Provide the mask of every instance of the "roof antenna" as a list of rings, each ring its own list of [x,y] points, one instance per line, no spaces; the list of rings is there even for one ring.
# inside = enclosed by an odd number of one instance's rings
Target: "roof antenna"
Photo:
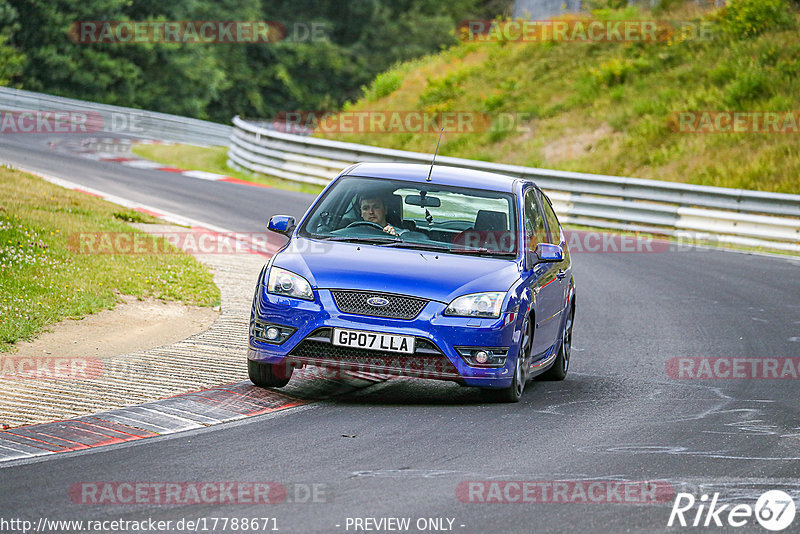
[[[438,150],[443,133],[444,129],[444,125],[441,129],[439,139],[438,138],[436,149],[433,156],[430,167],[428,175],[426,179],[428,183],[431,179],[431,175],[435,161],[436,155],[438,154]]]

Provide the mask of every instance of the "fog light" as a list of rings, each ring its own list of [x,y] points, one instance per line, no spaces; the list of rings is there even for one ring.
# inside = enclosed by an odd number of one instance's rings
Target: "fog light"
[[[251,327],[251,335],[258,341],[274,344],[281,344],[293,334],[297,329],[290,327],[265,323],[257,319]]]
[[[508,347],[453,347],[465,362],[468,366],[487,367],[501,367],[505,365],[508,352]]]

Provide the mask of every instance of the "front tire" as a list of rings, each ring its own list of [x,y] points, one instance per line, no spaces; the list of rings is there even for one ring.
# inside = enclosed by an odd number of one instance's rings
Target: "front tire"
[[[497,402],[515,403],[520,401],[527,381],[527,370],[532,342],[532,329],[530,321],[526,318],[523,328],[523,334],[515,364],[515,369],[510,387],[497,390],[486,390],[488,394],[492,396]]]
[[[291,378],[293,371],[293,367],[284,365],[264,363],[252,360],[248,360],[248,374],[251,381],[254,385],[262,388],[271,387],[279,388],[287,385]]]
[[[538,380],[549,381],[560,381],[565,379],[569,368],[569,362],[571,354],[572,340],[572,333],[574,318],[574,306],[570,306],[570,312],[565,323],[565,326],[562,332],[562,339],[558,354],[553,364],[549,370],[537,377]]]

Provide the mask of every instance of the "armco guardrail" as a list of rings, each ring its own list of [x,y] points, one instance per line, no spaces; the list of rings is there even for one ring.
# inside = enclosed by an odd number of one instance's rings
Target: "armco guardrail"
[[[232,131],[231,126],[179,116],[136,109],[109,105],[8,88],[0,86],[0,110],[12,112],[47,111],[73,114],[86,114],[85,131],[107,136],[121,135],[201,145],[227,145]]]
[[[594,227],[648,232],[698,241],[703,240],[800,252],[800,195],[782,194],[639,179],[550,170],[439,156],[436,160],[438,164],[499,173],[534,181],[547,192],[564,222]],[[291,134],[265,128],[235,116],[229,147],[228,162],[231,166],[292,181],[325,185],[344,168],[358,161],[385,161],[419,163],[430,163],[432,155],[321,139]]]

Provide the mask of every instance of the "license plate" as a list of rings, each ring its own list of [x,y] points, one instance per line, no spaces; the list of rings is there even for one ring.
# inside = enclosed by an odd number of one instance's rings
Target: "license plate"
[[[332,343],[339,346],[346,346],[366,349],[413,354],[415,351],[415,338],[412,336],[406,336],[345,329],[334,329]]]

